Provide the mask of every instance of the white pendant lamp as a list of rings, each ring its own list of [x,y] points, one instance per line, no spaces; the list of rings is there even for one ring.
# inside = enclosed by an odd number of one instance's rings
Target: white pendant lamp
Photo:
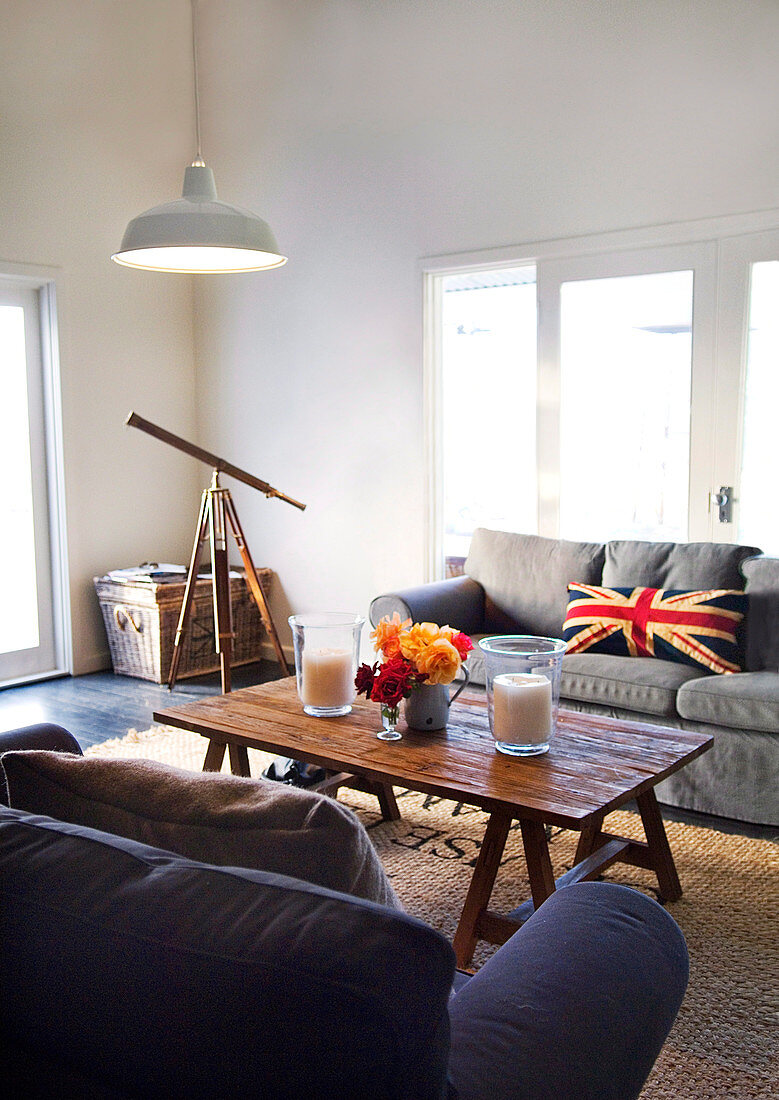
[[[149,270],[186,273],[229,273],[260,270],[281,266],[288,260],[281,254],[272,231],[266,222],[250,212],[218,200],[212,171],[203,161],[201,151],[196,36],[196,0],[191,0],[192,16],[192,40],[197,156],[192,165],[186,168],[181,199],[150,208],[129,222],[119,249],[111,258],[119,264]]]

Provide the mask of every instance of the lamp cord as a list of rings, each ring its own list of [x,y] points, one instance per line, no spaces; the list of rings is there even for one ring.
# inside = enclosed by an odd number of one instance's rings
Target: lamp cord
[[[192,163],[196,166],[204,166],[201,147],[198,68],[197,53],[197,0],[191,0],[192,24],[192,44],[194,87],[194,95],[197,153],[196,160]]]

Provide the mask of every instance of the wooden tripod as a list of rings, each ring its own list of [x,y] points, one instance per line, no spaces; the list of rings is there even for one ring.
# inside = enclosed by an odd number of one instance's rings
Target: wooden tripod
[[[195,537],[175,639],[167,686],[172,691],[176,681],[181,652],[181,642],[190,618],[201,551],[207,536],[210,544],[211,573],[214,607],[215,649],[220,658],[222,693],[231,692],[231,668],[234,634],[232,626],[232,611],[227,542],[228,527],[234,537],[245,569],[245,578],[251,594],[259,610],[263,624],[273,644],[282,672],[289,676],[289,669],[236,512],[229,489],[219,486],[219,468],[213,468],[211,486],[203,491]]]

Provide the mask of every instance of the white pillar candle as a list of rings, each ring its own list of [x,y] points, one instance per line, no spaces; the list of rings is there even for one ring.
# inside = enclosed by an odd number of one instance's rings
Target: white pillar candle
[[[351,651],[331,648],[313,649],[304,648],[302,655],[302,701],[305,705],[323,708],[344,706],[352,703],[356,697],[352,656]]]
[[[500,674],[493,680],[493,733],[496,740],[511,744],[546,744],[552,735],[552,684],[545,676],[538,674],[517,674]]]

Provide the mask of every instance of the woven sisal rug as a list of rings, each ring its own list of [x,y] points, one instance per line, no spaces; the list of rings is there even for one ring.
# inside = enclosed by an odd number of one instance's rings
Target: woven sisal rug
[[[679,1017],[641,1096],[646,1100],[747,1100],[779,1096],[779,844],[729,835],[690,825],[668,822],[667,830],[685,895],[668,908],[685,933],[691,960],[690,984]],[[475,809],[417,793],[397,791],[402,821],[382,823],[375,798],[345,789],[338,797],[354,808],[366,825],[396,890],[407,911],[453,937],[484,829],[485,816]],[[154,759],[183,768],[201,770],[206,741],[200,736],[168,727],[158,727],[93,747],[89,754]],[[512,829],[491,905],[507,911],[530,895],[518,828]],[[559,829],[552,837],[551,850],[556,875],[570,867],[577,836]],[[650,873],[636,868],[613,866],[606,877],[654,895],[655,879]],[[616,831],[642,838],[638,815],[619,811],[608,820]],[[272,756],[250,750],[252,774],[258,777]],[[473,965],[482,963],[496,949],[480,944]]]

